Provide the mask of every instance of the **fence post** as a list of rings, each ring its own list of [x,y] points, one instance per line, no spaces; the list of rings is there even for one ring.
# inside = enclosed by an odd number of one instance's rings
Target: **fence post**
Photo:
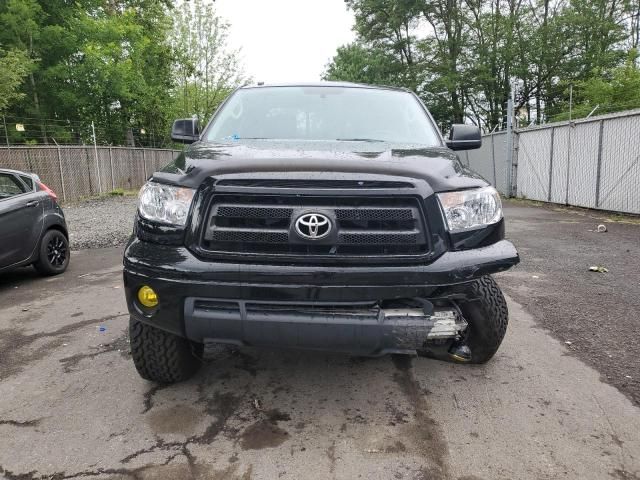
[[[10,145],[8,134],[8,130],[6,124],[6,119],[4,115],[3,116],[3,122],[5,134],[5,137],[8,150],[10,151],[11,148]]]
[[[595,207],[599,209],[600,203],[600,194],[601,174],[602,160],[603,138],[603,132],[604,120],[600,120],[599,131],[598,152],[597,163],[596,182],[595,203]]]
[[[493,133],[490,134],[491,142],[491,152],[493,171],[493,183],[494,187],[497,187],[496,168],[495,152],[494,135]]]
[[[55,139],[56,138],[51,137],[55,144],[56,145],[58,161],[61,184],[63,199],[66,203],[66,195],[64,181],[63,169],[62,164],[60,147],[58,143]]]
[[[549,177],[548,189],[548,193],[547,197],[549,202],[551,202],[552,183],[553,173],[553,169],[554,147],[555,127],[551,128],[550,151]]]
[[[513,99],[510,95],[507,106],[507,143],[506,147],[507,149],[507,162],[506,183],[507,181],[506,190],[506,195],[508,199],[512,196],[512,191],[511,187],[512,181],[513,144],[513,114],[514,104]]]
[[[109,156],[110,168],[111,178],[112,190],[115,190],[114,175],[113,167],[112,148],[113,147],[109,146]]]
[[[567,135],[568,140],[567,149],[567,163],[566,176],[565,205],[569,205],[569,197],[570,173],[571,151],[571,143],[572,123],[570,120],[567,126],[568,130]]]
[[[96,167],[97,178],[98,184],[98,190],[100,194],[102,194],[102,190],[100,174],[99,162],[98,158],[97,145],[94,122],[92,121],[91,125],[92,129],[94,148]]]
[[[148,177],[147,174],[146,158],[145,154],[145,150],[146,149],[142,148],[142,154],[144,173],[144,181],[145,183]]]
[[[519,164],[519,145],[521,132],[519,130],[514,131],[513,146],[513,151],[511,177],[511,187],[513,196],[516,197],[517,195],[518,180]]]

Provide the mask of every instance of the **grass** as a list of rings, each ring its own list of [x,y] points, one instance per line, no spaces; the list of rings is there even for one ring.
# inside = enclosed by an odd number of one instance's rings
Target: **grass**
[[[138,190],[127,190],[120,188],[118,188],[106,193],[105,195],[108,196],[135,196],[138,194]]]

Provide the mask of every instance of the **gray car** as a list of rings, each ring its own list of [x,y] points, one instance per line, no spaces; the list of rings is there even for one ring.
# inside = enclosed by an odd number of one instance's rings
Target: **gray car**
[[[6,169],[0,169],[0,272],[22,266],[33,265],[40,274],[47,275],[56,275],[65,271],[69,263],[70,255],[67,226],[63,212],[57,201],[57,197],[53,191],[41,182],[37,175]]]

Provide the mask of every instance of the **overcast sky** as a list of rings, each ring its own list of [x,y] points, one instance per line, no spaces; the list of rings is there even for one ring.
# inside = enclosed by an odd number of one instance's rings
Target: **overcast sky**
[[[230,37],[230,45],[234,48],[242,47],[242,56],[246,71],[256,82],[263,81],[267,83],[280,82],[313,81],[319,80],[326,64],[334,55],[337,47],[354,40],[352,13],[347,11],[344,0],[215,0],[215,6],[219,14],[231,24]]]

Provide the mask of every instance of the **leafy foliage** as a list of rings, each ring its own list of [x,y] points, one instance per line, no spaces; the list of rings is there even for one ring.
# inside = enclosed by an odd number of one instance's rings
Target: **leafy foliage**
[[[20,86],[32,67],[32,61],[20,50],[13,49],[5,53],[0,50],[0,113],[4,112],[10,105],[24,97],[24,93],[19,91]]]
[[[91,138],[93,121],[99,142],[107,144],[162,145],[166,143],[172,120],[178,116],[208,116],[229,90],[244,80],[237,53],[226,49],[226,26],[216,14],[210,0],[186,1],[176,7],[168,0],[8,0],[0,3],[0,60],[0,110],[12,117],[32,119],[24,132],[11,132],[13,142],[88,142]]]
[[[567,110],[569,85],[574,85],[578,103],[583,102],[575,111],[581,115],[598,97],[611,108],[623,105],[615,98],[633,85],[633,77],[638,70],[638,56],[622,67],[628,53],[637,50],[639,40],[640,4],[634,0],[461,0],[345,0],[355,16],[356,43],[338,48],[323,77],[334,80],[349,80],[397,85],[413,89],[427,104],[439,123],[470,121],[490,130],[505,123],[507,100],[514,89],[516,109],[523,121],[539,123],[560,117]],[[605,86],[613,92],[604,97]]]

